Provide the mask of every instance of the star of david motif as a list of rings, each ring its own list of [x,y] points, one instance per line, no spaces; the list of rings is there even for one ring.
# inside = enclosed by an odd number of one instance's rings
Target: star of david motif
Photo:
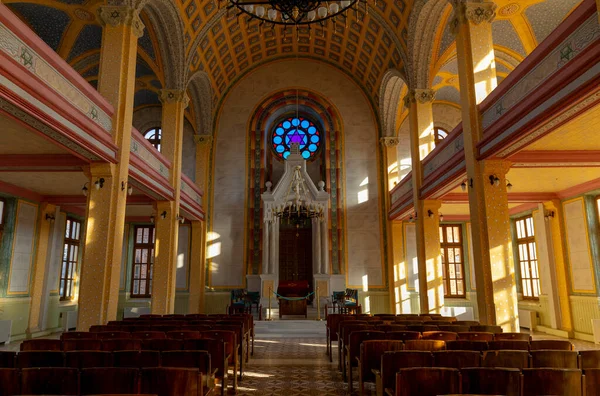
[[[296,143],[303,145],[306,145],[307,141],[306,140],[306,135],[302,134],[301,135],[297,129],[296,129],[293,134],[289,135],[289,144]]]

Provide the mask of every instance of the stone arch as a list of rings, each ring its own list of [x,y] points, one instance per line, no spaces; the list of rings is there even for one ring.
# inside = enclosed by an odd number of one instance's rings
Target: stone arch
[[[391,69],[386,72],[383,78],[380,86],[379,95],[380,114],[382,127],[382,137],[391,137],[395,136],[395,127],[398,110],[398,105],[402,99],[400,96],[403,88],[407,85],[404,77],[397,69]]]
[[[194,110],[195,118],[195,125],[196,133],[199,134],[211,135],[213,131],[213,108],[212,103],[213,94],[211,84],[208,75],[204,72],[198,71],[193,73],[188,82],[187,87]]]

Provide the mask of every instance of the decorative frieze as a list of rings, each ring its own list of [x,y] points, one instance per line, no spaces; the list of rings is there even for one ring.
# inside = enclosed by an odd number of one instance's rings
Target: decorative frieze
[[[98,15],[99,19],[103,25],[108,25],[115,27],[123,25],[127,26],[131,26],[134,35],[139,38],[143,36],[143,32],[145,27],[139,16],[138,11],[131,7],[127,6],[103,6],[98,9]]]
[[[415,90],[410,90],[407,94],[404,99],[404,103],[407,108],[412,104],[417,103],[424,104],[433,102],[435,99],[435,91],[431,89],[413,89]]]
[[[478,2],[459,0],[451,0],[454,10],[454,17],[450,23],[451,25],[452,32],[456,34],[458,26],[467,22],[477,25],[486,22],[490,23],[495,19],[497,6],[494,2]]]
[[[381,144],[386,147],[391,148],[398,146],[400,139],[397,137],[381,137],[380,140]]]
[[[187,107],[189,103],[189,98],[185,91],[181,90],[177,90],[161,89],[160,92],[160,99],[163,104],[169,104],[181,102]]]

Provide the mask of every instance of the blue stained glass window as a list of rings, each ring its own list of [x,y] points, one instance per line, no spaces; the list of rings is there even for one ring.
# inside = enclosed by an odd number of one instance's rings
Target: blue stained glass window
[[[320,146],[321,138],[321,133],[313,122],[302,117],[290,117],[279,122],[275,127],[271,137],[272,149],[280,158],[287,159],[290,153],[290,145],[293,143],[299,143],[300,152],[305,159],[309,159],[315,156]]]

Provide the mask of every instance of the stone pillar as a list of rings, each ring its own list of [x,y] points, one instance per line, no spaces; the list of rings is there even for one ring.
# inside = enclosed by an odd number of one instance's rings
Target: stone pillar
[[[439,303],[443,304],[443,294],[440,301],[430,304],[428,288],[428,259],[426,254],[427,250],[425,243],[425,215],[426,211],[423,202],[420,198],[419,193],[423,181],[422,160],[434,147],[433,134],[433,122],[432,105],[435,95],[434,90],[422,89],[410,90],[404,100],[409,110],[410,140],[412,171],[413,204],[416,215],[416,235],[419,287],[420,307],[421,313],[430,313],[430,306],[440,308]],[[439,239],[437,256],[439,262]]]
[[[208,171],[209,159],[213,140],[211,135],[195,135],[194,140],[196,144],[196,184],[201,190],[204,195],[206,195],[206,191],[208,187],[208,177],[209,179]]]
[[[270,274],[270,233],[271,223],[265,222],[263,225],[263,240],[262,263],[262,269],[261,274]]]
[[[77,330],[86,332],[91,325],[103,324],[116,319],[118,301],[127,190],[121,191],[121,182],[127,182],[130,152],[137,49],[137,39],[143,35],[143,25],[136,10],[126,6],[104,6],[99,8],[99,20],[104,25],[100,61],[98,91],[114,106],[112,137],[114,142],[120,149],[117,155],[118,164],[94,164],[90,165],[91,181],[89,191],[87,211],[87,222],[81,272]],[[95,190],[95,182],[104,180],[102,188]]]
[[[320,234],[321,240],[320,246],[321,258],[321,274],[329,274],[329,229],[327,221],[327,217],[319,223],[319,225],[321,228]]]
[[[157,212],[161,214],[165,213],[165,218],[156,222],[155,260],[153,265],[152,308],[152,314],[169,314],[174,312],[175,298],[176,267],[178,247],[179,216],[181,177],[182,151],[184,116],[184,111],[188,104],[188,99],[185,91],[173,90],[161,90],[162,107],[161,140],[161,152],[171,162],[172,166],[170,173],[170,183],[174,191],[174,201],[157,202]]]
[[[497,161],[477,161],[477,145],[483,135],[479,112],[477,106],[496,87],[496,77],[491,26],[496,6],[493,2],[467,2],[463,0],[452,0],[456,16],[451,23],[457,38],[457,52],[462,114],[465,158],[468,178],[473,181],[473,187],[469,189],[469,201],[473,240],[473,251],[477,289],[479,320],[486,324],[499,324],[507,331],[519,331],[517,301],[509,222],[505,175],[508,170],[509,164]],[[492,184],[489,178],[493,175],[499,179],[498,185]]]
[[[391,313],[395,314],[410,313],[410,302],[406,307],[403,302],[408,300],[408,284],[406,263],[404,251],[404,227],[402,221],[391,221],[392,260],[392,264],[388,273],[388,277],[392,286],[392,290],[390,293],[390,301]]]
[[[279,274],[279,218],[275,222],[271,223],[270,237],[269,268],[269,274]]]
[[[444,305],[444,298],[445,292],[443,278],[443,266],[441,258],[441,254],[439,224],[439,209],[441,205],[441,201],[431,200],[425,200],[423,203],[423,235],[425,250],[427,276],[428,312],[435,313],[440,313]]]
[[[399,143],[399,139],[396,137],[383,137],[379,140],[383,146],[383,151],[385,159],[384,162],[386,165],[386,171],[388,186],[387,191],[391,190],[400,180],[401,173],[400,175],[401,158],[399,158],[398,153],[397,147]],[[396,161],[397,175],[394,182],[390,185],[389,167],[392,165],[393,161]]]
[[[313,248],[312,246],[314,263],[313,267],[316,274],[324,274],[321,260],[322,256],[321,250],[322,248],[321,243],[322,239],[321,234],[321,221],[316,218],[312,218],[312,225],[313,237],[312,235],[313,243]]]
[[[206,234],[205,227],[205,222],[201,221],[191,221],[191,241],[190,264],[190,280],[189,303],[189,314],[205,313],[205,286],[206,282],[205,277],[206,273],[205,258],[205,238]]]

